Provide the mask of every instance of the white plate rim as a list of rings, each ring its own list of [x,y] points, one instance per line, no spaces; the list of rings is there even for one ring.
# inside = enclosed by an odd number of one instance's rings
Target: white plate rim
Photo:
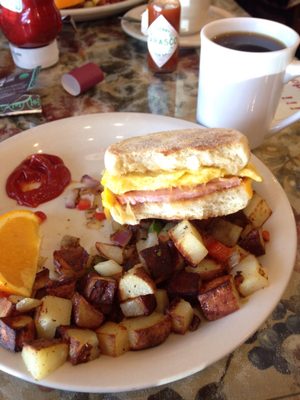
[[[181,337],[173,335],[161,346],[138,353],[130,352],[116,359],[103,356],[93,362],[73,367],[67,363],[44,380],[37,382],[27,373],[19,355],[0,349],[0,370],[27,381],[62,390],[96,393],[128,391],[157,386],[183,378],[203,369],[230,353],[254,333],[269,315],[280,299],[290,279],[295,261],[297,240],[294,216],[288,200],[278,181],[263,163],[252,155],[252,160],[266,181],[259,188],[270,204],[274,212],[267,225],[271,233],[271,243],[267,255],[262,258],[263,265],[267,264],[270,276],[270,286],[250,297],[249,301],[237,312],[220,320],[204,324],[199,330]],[[113,141],[117,138],[97,137],[100,133],[99,127],[112,129],[117,137],[127,130],[127,135],[143,134],[149,131],[200,126],[180,119],[151,114],[133,113],[104,113],[79,116],[51,122],[25,131],[0,143],[0,157],[7,162],[0,181],[1,213],[12,208],[14,202],[6,197],[4,191],[4,183],[7,171],[33,149],[53,150],[57,148],[59,155],[65,155],[69,162],[73,150],[81,152],[83,143],[90,147],[84,156],[94,154],[94,144],[103,152],[101,144],[104,140]],[[57,208],[57,203],[63,208],[63,195],[56,201],[47,203],[46,209]],[[72,139],[79,146],[64,148],[67,144],[58,142],[63,134],[67,143]],[[198,355],[195,350],[201,341],[202,346]],[[90,133],[94,134],[95,142],[89,142]],[[282,271],[279,264],[284,261],[284,271]],[[246,321],[246,325],[251,322],[250,327],[241,324]],[[214,345],[207,351],[212,340]],[[286,245],[281,249],[282,239]],[[203,352],[207,354],[203,359]]]
[[[145,1],[146,0],[124,0],[124,1],[107,5],[91,7],[81,8],[75,8],[61,9],[60,12],[62,16],[70,16],[76,21],[83,21],[94,20],[98,18],[102,18],[115,15],[124,11]]]
[[[138,23],[134,23],[127,21],[124,18],[121,22],[121,26],[125,33],[134,38],[143,42],[147,42],[147,38],[140,30],[140,26]],[[196,48],[200,46],[200,32],[190,35],[181,35],[179,43],[180,43],[180,47],[185,48]],[[216,6],[211,5],[208,12],[221,18],[228,18],[233,17],[233,14],[226,10]],[[136,17],[136,14],[142,14],[147,5],[141,5],[131,9],[124,14],[124,17]],[[137,25],[138,29],[134,29]]]

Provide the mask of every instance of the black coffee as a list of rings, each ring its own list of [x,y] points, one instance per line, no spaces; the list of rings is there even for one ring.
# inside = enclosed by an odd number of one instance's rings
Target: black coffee
[[[218,35],[212,40],[216,43],[224,47],[231,49],[248,52],[268,52],[285,49],[283,48],[287,47],[280,41],[271,37],[266,35],[248,32],[230,32]]]

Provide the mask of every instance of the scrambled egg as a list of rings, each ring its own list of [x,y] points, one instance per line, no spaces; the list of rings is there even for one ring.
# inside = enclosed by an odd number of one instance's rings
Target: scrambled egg
[[[226,172],[220,168],[210,167],[204,167],[197,171],[184,170],[171,172],[151,173],[146,175],[134,173],[121,176],[114,176],[105,171],[101,182],[104,187],[109,189],[112,193],[120,195],[133,190],[152,190],[164,189],[172,187],[191,187],[211,181],[212,179],[221,178],[226,176]],[[249,164],[239,172],[238,176],[243,177],[247,177],[259,182],[261,181],[261,178],[253,166]]]
[[[116,199],[115,194],[119,195],[134,190],[154,190],[175,187],[190,187],[207,182],[213,179],[225,177],[226,175],[225,171],[221,169],[212,167],[205,167],[198,171],[187,171],[164,172],[156,174],[151,174],[145,175],[133,173],[122,176],[114,176],[105,171],[101,181],[104,188],[102,195],[102,202],[108,217],[110,213],[114,219],[119,222],[125,221],[134,224],[137,222],[129,203],[124,210]],[[250,178],[247,183],[247,187],[252,193],[250,179],[260,182],[263,180],[253,166],[249,164],[239,172],[238,176],[245,178]]]

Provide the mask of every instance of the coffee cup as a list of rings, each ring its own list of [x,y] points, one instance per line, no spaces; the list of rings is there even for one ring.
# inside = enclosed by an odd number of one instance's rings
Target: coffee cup
[[[221,127],[238,129],[248,137],[251,148],[258,147],[266,137],[276,133],[300,119],[299,111],[284,119],[274,122],[273,119],[280,100],[282,91],[285,83],[300,75],[300,61],[295,60],[294,56],[300,41],[299,35],[291,28],[275,21],[248,17],[237,17],[214,21],[204,26],[201,32],[201,48],[197,110],[197,121],[207,127]]]
[[[191,35],[196,33],[200,31],[206,22],[209,8],[211,0],[180,0],[181,6],[180,35]]]

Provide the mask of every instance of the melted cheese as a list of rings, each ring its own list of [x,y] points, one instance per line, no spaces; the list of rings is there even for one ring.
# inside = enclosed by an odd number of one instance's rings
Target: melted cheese
[[[104,189],[101,196],[102,198],[102,202],[107,219],[111,216],[116,221],[121,224],[130,223],[128,224],[134,225],[138,223],[130,205],[131,204],[127,204],[125,210],[118,202],[116,198],[112,192],[109,189],[105,188]]]
[[[134,173],[122,176],[114,176],[105,171],[101,182],[103,186],[109,189],[112,193],[120,195],[133,190],[152,190],[163,189],[173,187],[190,187],[205,183],[213,179],[225,177],[227,172],[219,168],[209,167],[204,167],[197,171],[192,171],[188,170],[169,172],[163,172],[156,174],[153,173],[145,175]],[[253,166],[249,164],[237,174],[241,177],[247,177],[260,182],[261,178]]]

